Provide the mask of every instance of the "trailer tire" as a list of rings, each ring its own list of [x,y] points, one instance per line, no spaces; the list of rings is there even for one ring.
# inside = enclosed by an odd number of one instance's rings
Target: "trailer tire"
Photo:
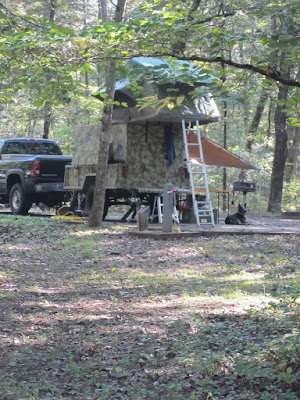
[[[32,206],[32,202],[28,199],[24,190],[21,184],[17,183],[18,184],[13,185],[9,196],[9,202],[12,213],[16,215],[27,215],[27,214],[29,210]]]
[[[90,185],[88,189],[86,194],[85,201],[85,215],[90,216],[92,210],[94,197],[94,193],[95,189],[94,185]],[[103,221],[106,217],[108,212],[109,204],[108,206],[107,196],[105,199],[103,214]]]

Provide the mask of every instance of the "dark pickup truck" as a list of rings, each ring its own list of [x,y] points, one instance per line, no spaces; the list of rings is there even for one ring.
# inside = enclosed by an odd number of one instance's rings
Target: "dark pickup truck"
[[[49,207],[59,206],[62,202],[66,200],[66,192],[64,189],[64,177],[65,165],[71,164],[72,158],[69,156],[64,156],[57,142],[52,140],[44,139],[26,139],[17,138],[13,139],[6,139],[0,140],[0,203],[9,205],[13,214],[26,215],[34,202],[37,204],[42,203]]]

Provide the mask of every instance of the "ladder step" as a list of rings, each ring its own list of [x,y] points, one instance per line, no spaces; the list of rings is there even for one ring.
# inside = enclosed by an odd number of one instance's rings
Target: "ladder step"
[[[197,132],[197,128],[185,128],[185,131],[188,132]]]
[[[199,127],[199,123],[200,122],[196,121],[196,128],[187,128],[186,122],[182,120],[183,137],[184,141],[186,157],[188,163],[188,167],[190,178],[190,183],[193,201],[194,210],[198,226],[201,225],[214,225],[214,218],[212,206],[209,194],[209,192],[205,162],[203,157],[203,153],[201,135]],[[200,157],[191,159],[190,157],[189,150],[190,147],[198,147]],[[197,134],[196,138],[195,136],[196,143],[188,143],[189,135],[188,137],[189,132],[193,132]],[[196,193],[201,191],[206,197],[206,199],[201,201],[196,198]],[[201,186],[195,186],[196,181],[198,176],[199,178],[198,185],[200,184]],[[192,161],[197,161],[196,163]]]
[[[211,213],[210,212],[208,213],[203,213],[199,212],[198,215],[199,219],[201,217],[206,218],[207,217],[211,217]]]

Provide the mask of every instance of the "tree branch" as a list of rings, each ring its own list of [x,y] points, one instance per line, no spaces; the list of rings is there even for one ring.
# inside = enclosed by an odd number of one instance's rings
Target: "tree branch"
[[[231,11],[230,12],[226,12],[222,9],[220,9],[218,13],[214,15],[207,17],[206,18],[202,20],[198,19],[197,20],[193,20],[192,15],[197,9],[200,3],[200,0],[192,2],[194,3],[188,14],[188,18],[187,18],[190,22],[190,23],[185,29],[185,36],[188,35],[190,28],[197,25],[202,25],[212,21],[213,20],[220,17],[224,18],[229,17],[235,15],[235,13]],[[186,47],[186,41],[184,42],[178,41],[175,43],[173,43],[171,47],[177,57],[178,57],[180,53],[181,55],[183,52]]]
[[[206,57],[193,55],[189,56],[181,56],[175,55],[179,59],[189,61],[196,61],[212,63],[217,63],[224,64],[235,67],[240,69],[252,71],[271,79],[276,81],[284,85],[298,87],[300,87],[300,82],[296,80],[286,78],[279,73],[281,72],[271,71],[273,70],[264,69],[248,63],[239,63],[225,58],[220,56],[214,57]],[[169,56],[174,56],[174,54],[170,54]]]
[[[226,12],[219,14],[218,14],[208,17],[203,20],[197,20],[191,23],[191,25],[197,25],[204,24],[208,22],[210,22],[215,19],[218,18],[222,17],[222,18],[226,17],[225,18],[236,15],[235,14],[235,12],[231,11],[233,12]]]
[[[0,8],[4,9],[6,13],[10,18],[13,23],[13,24],[17,25],[16,21],[18,19],[30,24],[33,26],[41,28],[45,30],[47,29],[41,25],[27,19],[21,16],[16,14],[13,12],[2,3],[0,1]],[[15,17],[15,21],[14,19]]]
[[[174,57],[180,60],[191,61],[196,61],[210,63],[217,63],[232,66],[232,67],[244,70],[252,71],[272,80],[276,81],[284,85],[294,87],[300,87],[300,81],[293,79],[288,79],[281,75],[280,72],[273,71],[266,69],[264,69],[248,63],[239,63],[219,56],[217,57],[206,57],[193,55],[189,56],[182,56],[172,53],[165,53],[157,52],[150,54],[145,55],[145,52],[133,52],[128,56],[118,57],[118,55],[114,56],[112,54],[111,59],[120,60],[128,60],[134,57]],[[97,55],[90,59],[91,62],[96,62],[107,61],[108,58]],[[88,60],[85,58],[75,58],[74,59],[70,58],[68,60],[69,63],[77,62],[77,63],[83,60]]]

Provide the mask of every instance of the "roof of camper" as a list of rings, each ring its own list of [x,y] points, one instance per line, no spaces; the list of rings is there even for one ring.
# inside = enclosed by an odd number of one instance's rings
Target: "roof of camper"
[[[126,78],[116,82],[115,92],[115,96],[114,100],[119,102],[120,106],[114,106],[113,119],[113,123],[128,123],[133,122],[146,123],[147,121],[160,122],[181,122],[182,118],[188,121],[198,121],[202,124],[218,121],[219,115],[217,107],[209,92],[205,90],[205,94],[200,96],[191,95],[190,92],[198,87],[209,85],[215,78],[188,62],[181,60],[139,57],[135,57],[127,62],[128,74],[132,78]],[[153,107],[138,108],[136,96],[132,88],[132,82],[137,82],[144,90],[143,97],[157,96],[160,101]],[[161,107],[163,99],[170,98],[171,107],[167,105]],[[105,92],[105,88],[97,92],[95,96],[102,100],[101,93]],[[125,107],[120,103],[126,103],[128,107]],[[181,101],[177,101],[180,97]]]
[[[158,85],[171,83],[172,79],[176,79],[176,82],[186,83],[190,82],[197,86],[202,86],[211,83],[216,78],[200,69],[189,62],[184,60],[152,58],[142,57],[136,57],[129,60],[125,65],[131,70],[141,68],[141,71],[153,74],[158,80]]]

